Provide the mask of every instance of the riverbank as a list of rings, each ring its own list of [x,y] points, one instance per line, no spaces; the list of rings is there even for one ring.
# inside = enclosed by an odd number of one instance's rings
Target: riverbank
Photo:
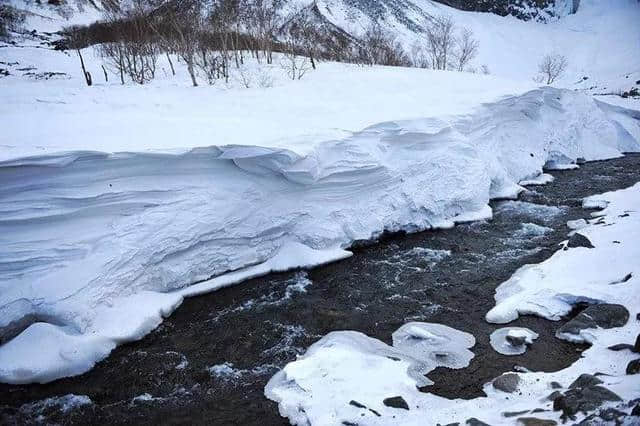
[[[450,398],[468,398],[481,395],[483,384],[517,365],[536,371],[551,371],[566,367],[579,358],[582,347],[552,337],[561,324],[533,317],[522,317],[512,324],[534,329],[541,336],[526,354],[508,358],[490,348],[487,336],[499,326],[486,323],[483,316],[494,306],[494,289],[523,264],[542,262],[558,249],[557,244],[567,237],[566,221],[590,216],[580,205],[583,197],[629,186],[640,180],[640,155],[630,155],[624,158],[584,164],[578,169],[553,173],[557,180],[542,187],[533,187],[517,201],[494,202],[494,219],[457,226],[453,229],[384,237],[380,242],[356,249],[352,258],[310,270],[270,275],[210,294],[185,300],[182,306],[146,339],[118,347],[110,357],[82,376],[61,380],[45,385],[17,386],[0,385],[2,423],[34,422],[39,415],[51,422],[80,423],[118,422],[123,423],[187,422],[202,423],[286,424],[278,414],[276,405],[264,398],[263,387],[272,375],[326,333],[335,330],[357,330],[388,343],[394,330],[408,321],[439,322],[477,336],[470,367],[461,370],[437,369],[427,376],[436,383],[428,391]],[[51,399],[70,394],[87,396],[79,399]]]

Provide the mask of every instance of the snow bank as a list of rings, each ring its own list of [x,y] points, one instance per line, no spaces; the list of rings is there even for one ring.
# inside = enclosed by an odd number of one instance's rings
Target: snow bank
[[[549,160],[562,164],[620,156],[621,152],[639,150],[631,120],[621,125],[617,117],[625,117],[622,108],[612,115],[587,96],[548,87],[473,108],[469,114],[379,123],[345,137],[311,144],[299,152],[294,147],[229,145],[194,148],[181,154],[75,152],[8,159],[0,165],[0,336],[5,343],[0,347],[0,380],[11,383],[44,382],[88,370],[118,343],[139,338],[154,328],[187,297],[273,271],[317,265],[350,255],[345,249],[354,241],[375,238],[385,231],[412,231],[453,226],[457,222],[490,217],[489,199],[515,196],[521,189],[517,182],[539,176]],[[486,80],[471,76],[464,89],[484,93]],[[67,124],[66,114],[52,107],[51,120]],[[33,353],[44,338],[51,342],[47,353]],[[315,119],[326,126],[334,112]],[[469,95],[452,96],[452,105]],[[366,94],[373,85],[359,88]],[[170,128],[184,129],[188,122]],[[234,117],[233,108],[223,117]],[[382,72],[377,83],[385,85]],[[70,144],[81,144],[70,136]]]
[[[640,376],[624,372],[628,364],[638,356],[629,350],[612,351],[608,347],[622,343],[633,344],[640,331],[639,321],[630,318],[623,326],[609,329],[593,328],[588,330],[590,346],[579,360],[566,369],[551,373],[536,372],[516,373],[515,392],[500,391],[488,382],[484,388],[486,396],[468,400],[443,398],[418,389],[423,383],[424,377],[415,378],[415,365],[391,350],[400,350],[394,337],[394,348],[359,333],[345,331],[330,333],[309,348],[305,354],[287,365],[272,378],[265,389],[266,396],[279,404],[280,413],[293,424],[302,425],[348,424],[371,425],[403,424],[410,425],[465,423],[472,417],[491,425],[507,425],[520,424],[518,417],[532,417],[559,422],[560,411],[553,411],[553,402],[547,398],[554,390],[565,391],[580,375],[597,373],[602,386],[618,395],[624,402],[640,398]],[[581,230],[595,245],[595,249],[575,248],[559,252],[541,264],[524,267],[498,289],[497,305],[487,316],[490,320],[514,318],[519,314],[532,313],[554,319],[578,300],[623,304],[634,316],[640,304],[640,281],[638,274],[640,215],[636,208],[640,205],[640,183],[630,188],[585,199],[585,206],[608,204],[605,210],[597,213],[589,226]],[[628,414],[634,404],[608,404]],[[538,335],[528,330],[522,334],[521,330],[514,336],[532,340]],[[588,413],[578,412],[574,421],[579,423]],[[620,280],[619,274],[633,274],[625,281]],[[425,333],[417,332],[413,335],[431,337]],[[408,323],[403,329],[414,327]]]
[[[629,304],[627,289],[637,287],[640,270],[637,263],[640,258],[640,219],[635,212],[640,204],[640,183],[628,189],[587,198],[582,203],[587,208],[607,207],[592,214],[596,219],[591,220],[591,225],[580,228],[580,233],[588,238],[596,249],[578,247],[559,251],[542,264],[524,266],[496,290],[496,306],[485,315],[489,322],[506,323],[515,319],[520,315],[534,314],[556,321],[568,313],[577,302]],[[630,312],[634,312],[638,305],[631,304]],[[631,277],[627,282],[621,283],[631,273]],[[608,267],[602,268],[604,261]]]

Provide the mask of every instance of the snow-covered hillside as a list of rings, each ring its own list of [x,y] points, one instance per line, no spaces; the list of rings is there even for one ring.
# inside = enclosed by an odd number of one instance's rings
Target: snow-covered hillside
[[[380,24],[383,30],[399,40],[409,54],[415,47],[426,44],[425,30],[435,16],[451,16],[458,29],[465,27],[472,30],[480,45],[478,55],[469,67],[479,70],[484,64],[493,75],[520,80],[530,80],[536,76],[539,62],[547,54],[563,54],[568,60],[567,72],[555,83],[563,87],[588,91],[595,94],[615,93],[628,91],[634,87],[640,87],[640,34],[640,4],[635,0],[582,0],[576,13],[568,13],[575,9],[572,1],[558,1],[552,8],[554,14],[562,17],[546,23],[522,20],[512,16],[503,17],[495,14],[462,11],[431,0],[414,0],[369,2],[332,0],[319,0],[312,3],[305,0],[293,0],[286,3],[284,14],[312,6],[318,14],[316,25],[325,26],[328,32],[342,31],[352,37],[359,38],[375,23]],[[11,0],[17,7],[28,10],[26,29],[51,32],[72,24],[85,24],[100,19],[102,3],[73,2],[65,7],[46,5],[24,0]],[[11,59],[10,51],[5,57]]]
[[[395,9],[383,7],[378,15],[373,15],[366,10],[361,10],[339,0],[320,0],[315,4],[327,20],[350,34],[359,37],[376,21],[382,23],[383,28],[401,40],[409,51],[414,44],[424,43],[424,30],[434,16],[447,15],[452,17],[457,26],[471,28],[480,43],[479,54],[474,63],[476,68],[484,64],[496,75],[516,79],[531,79],[535,75],[539,61],[546,53],[561,53],[568,58],[569,66],[564,78],[558,83],[565,87],[585,89],[596,88],[602,92],[614,92],[622,88],[629,90],[640,78],[640,25],[640,5],[634,0],[614,0],[610,1],[582,0],[578,12],[549,23],[525,22],[511,16],[504,17],[487,13],[465,12],[428,0],[417,0],[401,8],[403,14],[398,14]]]

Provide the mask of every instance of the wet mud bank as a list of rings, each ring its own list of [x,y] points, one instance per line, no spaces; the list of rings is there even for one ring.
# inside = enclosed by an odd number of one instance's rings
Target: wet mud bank
[[[472,223],[445,230],[386,236],[381,241],[355,249],[352,258],[311,270],[269,275],[206,295],[188,299],[159,328],[140,341],[118,347],[106,360],[84,375],[43,385],[16,386],[0,385],[0,424],[18,424],[39,422],[85,424],[109,423],[124,424],[190,423],[217,424],[288,424],[278,413],[276,404],[264,398],[263,387],[272,375],[326,333],[335,330],[357,330],[390,344],[392,332],[408,321],[440,322],[475,336],[474,357],[468,368],[457,370],[438,368],[427,376],[436,383],[423,390],[451,398],[471,398],[482,394],[482,385],[503,372],[522,367],[537,371],[553,371],[566,367],[579,358],[584,347],[556,339],[555,332],[565,321],[552,322],[536,317],[522,317],[508,325],[532,328],[540,336],[525,354],[514,356],[499,355],[489,344],[489,334],[503,326],[485,323],[484,315],[494,305],[494,289],[524,264],[541,262],[553,254],[569,232],[565,222],[590,216],[580,205],[583,197],[630,186],[640,180],[640,155],[630,155],[623,158],[584,164],[580,169],[554,172],[555,181],[544,186],[533,186],[516,201],[494,201],[494,219]]]

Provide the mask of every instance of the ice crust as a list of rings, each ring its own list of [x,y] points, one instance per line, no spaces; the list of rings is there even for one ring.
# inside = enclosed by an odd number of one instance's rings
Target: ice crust
[[[459,331],[440,324],[411,322],[404,325],[394,332],[392,336],[394,347],[415,358],[424,362],[430,362],[435,366],[445,366],[449,368],[462,368],[467,366],[474,355],[469,349],[475,345],[475,338],[471,334]]]

